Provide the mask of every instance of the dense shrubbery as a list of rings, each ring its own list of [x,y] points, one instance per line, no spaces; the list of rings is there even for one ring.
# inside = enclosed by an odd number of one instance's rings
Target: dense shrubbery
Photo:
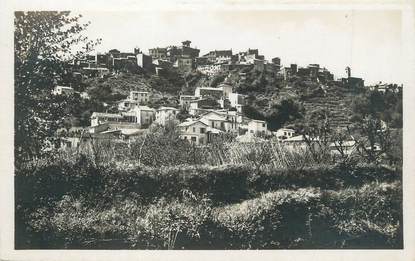
[[[234,167],[209,170],[214,174],[207,177],[203,171],[199,173],[183,173],[177,168],[173,169],[174,174],[162,169],[160,173],[165,181],[165,185],[155,182],[157,175],[153,169],[152,177],[143,173],[134,175],[130,172],[120,173],[105,177],[95,176],[94,180],[102,184],[79,183],[89,184],[89,188],[78,188],[77,182],[69,177],[66,184],[67,191],[61,188],[54,195],[35,187],[23,195],[17,195],[17,216],[22,218],[17,225],[26,228],[26,232],[17,235],[17,248],[33,247],[48,248],[60,247],[77,248],[109,248],[190,249],[298,248],[318,247],[322,248],[353,247],[401,247],[400,215],[401,201],[401,189],[398,182],[387,183],[371,182],[360,188],[342,188],[338,190],[324,190],[316,188],[281,189],[263,194],[257,193],[252,194],[253,198],[237,203],[223,204],[230,194],[243,200],[249,194],[250,178],[241,178],[240,169]],[[65,176],[70,174],[47,172],[39,172],[34,176],[43,177],[26,184],[26,188],[46,180],[45,175],[54,175]],[[16,178],[16,186],[20,189],[28,179],[19,179],[19,174]],[[73,176],[85,176],[85,173],[78,173]],[[246,184],[238,184],[238,178]],[[195,195],[192,191],[204,192]],[[137,183],[140,176],[143,183]]]
[[[321,167],[297,169],[262,169],[259,174],[255,168],[246,165],[202,166],[181,166],[156,168],[144,167],[119,168],[111,165],[97,166],[84,156],[72,162],[65,161],[46,164],[35,169],[26,167],[17,170],[15,178],[16,190],[16,240],[18,248],[57,248],[61,247],[76,248],[93,248],[206,249],[272,248],[359,247],[401,247],[400,216],[401,210],[400,173],[386,168],[367,165],[357,166],[348,170],[341,167]]]

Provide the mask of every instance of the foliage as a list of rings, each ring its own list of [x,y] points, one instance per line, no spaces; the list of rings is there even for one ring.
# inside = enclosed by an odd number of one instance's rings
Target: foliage
[[[301,119],[303,116],[303,109],[300,105],[290,98],[289,100],[283,100],[276,104],[272,105],[270,110],[267,115],[268,126],[270,130],[276,130],[280,128],[285,124],[293,121],[297,119]]]
[[[172,94],[176,94],[181,90],[184,85],[185,87],[185,80],[183,76],[176,70],[174,68],[170,69],[166,69],[166,70],[163,74],[158,76],[156,75],[151,75],[149,81],[149,82],[153,89],[157,91],[164,92]]]
[[[116,185],[100,187],[114,189],[120,185],[123,192],[90,194],[87,189],[80,190],[81,194],[66,191],[58,197],[34,202],[29,200],[26,204],[19,207],[17,213],[21,220],[16,225],[29,234],[17,234],[17,249],[38,247],[43,248],[90,248],[187,249],[221,249],[322,248],[402,248],[401,188],[398,181],[386,183],[372,182],[357,188],[344,187],[336,191],[305,187],[306,188],[277,189],[234,204],[218,205],[218,199],[207,194],[194,194],[190,188],[177,188],[173,197],[155,193],[152,201],[147,201],[138,193],[127,190],[125,185],[132,187],[142,184],[126,180]],[[146,189],[157,189],[158,185],[150,186],[143,184]],[[41,198],[40,194],[34,193],[31,200]],[[165,179],[170,185],[175,183]],[[231,187],[223,186],[223,191]],[[100,205],[100,200],[108,202]],[[121,176],[113,173],[112,177]]]
[[[352,108],[355,114],[353,119],[356,121],[360,121],[369,115],[380,119],[384,121],[393,128],[402,128],[402,93],[396,93],[389,91],[383,93],[376,91],[368,91],[356,97],[355,98],[352,104]]]
[[[16,162],[26,159],[40,156],[53,140],[54,131],[61,127],[66,113],[67,101],[58,97],[51,96],[51,91],[53,87],[65,73],[65,63],[74,57],[90,51],[96,43],[89,40],[81,34],[88,24],[79,24],[80,16],[70,16],[69,12],[15,12],[15,25],[14,40],[15,62],[15,150]],[[85,44],[80,51],[74,53],[74,47],[81,45]]]
[[[211,81],[210,86],[212,87],[216,87],[225,80],[225,79],[227,75],[228,74],[217,74],[219,75],[215,75]]]
[[[109,103],[113,103],[122,99],[124,99],[128,96],[118,93],[114,92],[112,88],[108,85],[104,85],[104,86],[99,85],[97,86],[89,89],[89,94],[91,98],[91,100],[97,102],[97,101],[102,102]]]
[[[378,118],[371,115],[368,115],[363,119],[353,124],[350,131],[357,134],[356,140],[357,144],[357,150],[360,154],[367,162],[372,163],[380,163],[385,155],[388,154],[390,155],[390,149],[392,145],[391,132],[390,128],[384,125],[382,121]]]

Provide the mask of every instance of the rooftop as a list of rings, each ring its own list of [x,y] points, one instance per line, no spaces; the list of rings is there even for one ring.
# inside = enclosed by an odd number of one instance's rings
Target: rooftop
[[[251,119],[250,122],[256,122],[265,123],[265,121],[261,120]]]
[[[97,112],[93,112],[93,115],[92,113],[91,118],[94,117],[106,117],[117,118],[121,119],[123,118],[122,115],[113,113],[107,113]]]
[[[56,88],[69,89],[67,90],[71,89],[72,91],[73,88],[69,86],[59,86],[59,85],[54,88]]]
[[[219,91],[223,91],[222,88],[212,87],[198,87],[195,89],[203,90],[201,89],[206,90],[210,90]]]
[[[192,125],[198,123],[198,122],[203,124],[207,126],[207,124],[199,120],[193,120],[189,121],[186,121],[178,125],[180,127],[187,127]]]
[[[172,107],[161,107],[157,109],[157,111],[166,110],[179,110],[179,109]]]

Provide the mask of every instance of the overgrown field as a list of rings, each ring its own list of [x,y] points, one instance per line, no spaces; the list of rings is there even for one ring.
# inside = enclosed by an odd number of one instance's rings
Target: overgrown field
[[[402,193],[400,169],[360,163],[351,165],[325,164],[296,167],[280,167],[270,164],[263,168],[247,162],[240,164],[224,164],[217,166],[194,164],[156,167],[140,165],[118,165],[113,162],[98,163],[87,156],[81,154],[69,160],[58,158],[33,165],[29,164],[16,169],[15,179],[16,219],[16,249],[36,248],[104,249],[292,249],[315,248],[402,248]]]

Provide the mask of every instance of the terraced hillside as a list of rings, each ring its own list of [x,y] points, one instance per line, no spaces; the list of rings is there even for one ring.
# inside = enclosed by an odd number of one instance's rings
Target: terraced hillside
[[[323,109],[329,112],[329,118],[333,127],[347,127],[350,123],[349,119],[352,115],[351,105],[353,98],[355,94],[345,89],[337,89],[336,91],[328,90],[324,96],[318,97],[306,98],[302,103],[306,112],[314,111],[319,109]]]

